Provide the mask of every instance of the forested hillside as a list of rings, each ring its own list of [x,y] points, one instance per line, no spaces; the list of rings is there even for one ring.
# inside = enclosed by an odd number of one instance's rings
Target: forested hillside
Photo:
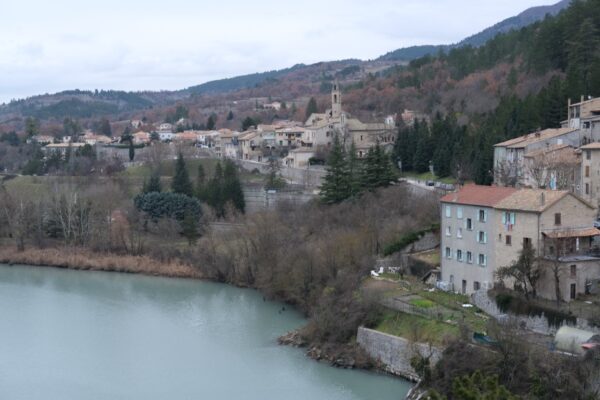
[[[533,7],[524,11],[516,16],[508,18],[494,25],[455,44],[437,45],[429,45],[413,46],[392,51],[380,57],[380,60],[399,60],[410,61],[428,55],[436,55],[441,51],[448,52],[454,48],[458,48],[466,46],[480,46],[484,44],[489,40],[502,33],[506,33],[512,30],[517,30],[543,19],[548,15],[554,16],[564,9],[570,4],[571,0],[563,0],[553,5],[545,6]]]
[[[431,125],[419,123],[413,128],[404,128],[400,130],[396,154],[405,169],[421,172],[428,170],[429,155],[433,153],[432,164],[440,176],[453,175],[460,179],[473,179],[478,183],[490,183],[492,178],[493,145],[503,140],[525,134],[539,128],[557,127],[566,118],[567,98],[578,99],[583,95],[600,96],[600,0],[574,1],[572,6],[561,14],[520,30],[498,36],[480,48],[467,47],[453,50],[448,54],[434,58],[428,57],[413,61],[408,68],[399,70],[385,81],[400,90],[408,88],[415,97],[425,102],[430,111],[436,111]],[[451,100],[447,94],[454,92],[457,85],[474,80],[480,89],[465,93]],[[484,110],[477,110],[477,106],[486,101],[485,93],[498,97],[497,106]],[[487,80],[494,74],[496,79]]]

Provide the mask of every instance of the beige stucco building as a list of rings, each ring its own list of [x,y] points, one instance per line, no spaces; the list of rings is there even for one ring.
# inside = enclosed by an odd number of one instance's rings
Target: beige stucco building
[[[537,289],[539,296],[550,299],[555,299],[554,267],[559,273],[562,300],[567,301],[587,292],[590,282],[600,280],[600,253],[596,247],[594,238],[600,235],[600,231],[592,226],[598,210],[590,203],[567,191],[521,189],[467,185],[457,192],[441,198],[442,210],[441,239],[442,274],[440,286],[451,290],[468,294],[478,290],[490,288],[497,279],[495,273],[499,267],[508,266],[517,260],[524,242],[529,242],[536,251],[542,273]],[[511,287],[513,282],[504,282]]]

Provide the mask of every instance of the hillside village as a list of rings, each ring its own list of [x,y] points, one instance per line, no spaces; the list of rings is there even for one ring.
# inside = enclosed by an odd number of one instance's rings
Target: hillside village
[[[415,382],[406,399],[479,399],[487,389],[496,399],[600,399],[600,96],[600,57],[597,53],[600,1],[577,1],[560,15],[558,8],[547,16],[473,46],[450,45],[407,64],[401,54],[425,51],[428,46],[405,49],[371,62],[342,61],[223,80],[161,95],[161,100],[110,113],[62,117],[63,98],[46,118],[52,94],[4,105],[6,120],[0,131],[0,263],[52,266],[80,270],[129,272],[147,275],[208,280],[258,290],[263,304],[280,300],[272,319],[287,317],[290,306],[306,316],[305,326],[279,336],[278,343],[305,348],[306,355],[337,367],[375,369]],[[95,108],[94,97],[126,103],[127,92],[74,92]],[[237,91],[206,94],[214,87],[234,85]],[[128,101],[155,94],[139,92]],[[81,113],[82,107],[75,102],[70,107]],[[554,6],[566,9],[569,0]]]

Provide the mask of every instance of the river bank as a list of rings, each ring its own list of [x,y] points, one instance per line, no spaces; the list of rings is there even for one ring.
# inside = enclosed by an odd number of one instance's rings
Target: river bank
[[[41,267],[51,267],[87,271],[97,271],[127,273],[174,278],[199,279],[209,280],[196,267],[183,263],[178,260],[160,261],[147,256],[136,256],[94,252],[85,248],[57,247],[40,249],[31,247],[19,252],[14,247],[0,246],[0,263],[12,265],[20,264]],[[327,363],[337,368],[371,370],[386,373],[385,367],[371,358],[355,343],[314,343],[307,339],[301,334],[301,330],[295,330],[279,338],[278,344],[306,349],[305,355],[314,360]]]
[[[13,247],[1,246],[0,251],[0,263],[11,264],[23,264],[44,267],[52,267],[69,269],[112,272],[129,273],[176,278],[202,279],[203,276],[200,271],[192,266],[173,260],[165,262],[156,260],[147,256],[136,256],[94,252],[84,248],[70,248],[57,247],[40,249],[36,248],[29,248],[20,252]]]

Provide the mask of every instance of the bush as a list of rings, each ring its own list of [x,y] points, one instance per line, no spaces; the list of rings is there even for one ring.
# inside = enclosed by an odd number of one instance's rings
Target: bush
[[[136,208],[145,213],[155,222],[164,217],[175,219],[182,222],[188,213],[198,221],[202,214],[200,202],[196,199],[182,194],[168,192],[164,193],[154,192],[142,194],[135,197],[134,202]]]

